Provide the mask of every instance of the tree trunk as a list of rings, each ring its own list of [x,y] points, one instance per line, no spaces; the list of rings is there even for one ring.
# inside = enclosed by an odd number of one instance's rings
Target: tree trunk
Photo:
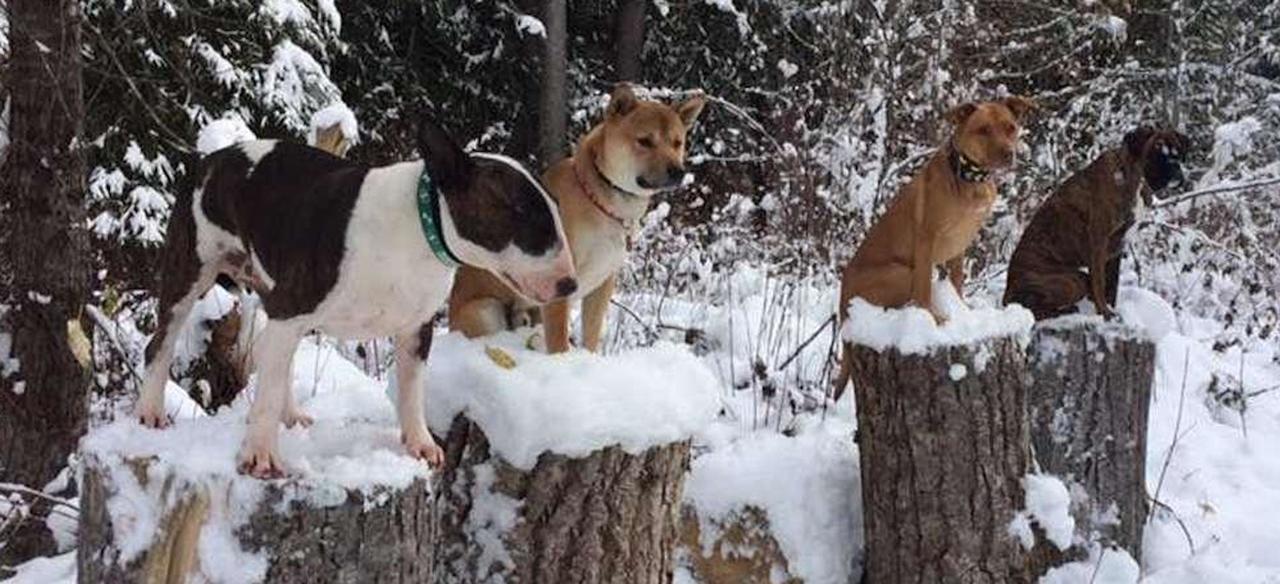
[[[542,4],[542,20],[545,29],[544,50],[542,65],[542,83],[539,102],[539,136],[538,158],[541,165],[545,168],[565,157],[567,148],[567,28],[566,0],[544,0]]]
[[[1031,581],[1025,552],[1007,530],[1010,522],[1023,505],[1022,478],[1029,468],[1023,351],[1013,338],[993,338],[967,346],[943,347],[928,355],[905,355],[892,348],[882,352],[855,345],[853,379],[856,395],[866,543],[864,581],[876,584],[919,583],[1015,583]]]
[[[1078,540],[1111,542],[1129,552],[1132,557],[1141,558],[1142,529],[1149,511],[1145,483],[1145,462],[1148,406],[1155,365],[1155,345],[1125,325],[1070,319],[1041,323],[1034,331],[1030,354],[1032,381],[1029,395],[1031,434],[1035,455],[1043,471],[1082,488],[1089,498],[1083,501],[1073,500],[1072,509]]]
[[[443,582],[592,583],[647,584],[672,582],[678,535],[678,519],[684,478],[690,455],[688,440],[657,446],[634,456],[617,447],[604,448],[579,459],[544,452],[530,471],[516,468],[491,453],[486,436],[477,425],[460,416],[454,421],[446,443],[446,466],[443,474],[441,534],[436,573]]]
[[[40,490],[60,472],[85,428],[89,379],[85,334],[79,318],[88,296],[90,276],[84,202],[86,175],[82,143],[83,105],[81,69],[80,2],[73,0],[10,0],[8,4],[11,56],[4,84],[11,100],[10,142],[0,175],[0,278],[0,331],[13,343],[0,368],[0,482],[19,483]],[[40,521],[29,521],[9,537],[0,554],[0,564],[12,563],[53,550],[52,538]],[[41,517],[46,511],[37,500],[32,510]]]
[[[267,556],[266,582],[332,582],[339,583],[390,582],[417,583],[430,581],[437,526],[433,487],[420,478],[403,490],[381,487],[366,491],[301,479],[259,482],[264,491],[244,523],[233,529],[232,536],[241,549]],[[256,480],[240,477],[194,481],[163,473],[166,466],[152,466],[154,459],[109,460],[88,454],[85,460],[77,559],[79,583],[107,582],[180,583],[195,580],[223,581],[217,575],[233,566],[200,564],[200,540],[210,523],[232,521],[228,514],[247,486],[237,483]],[[122,556],[122,541],[117,541],[110,503],[117,496],[126,497],[120,505],[132,509],[148,504],[159,513],[157,531],[145,551],[125,561]],[[133,483],[123,495],[121,479]],[[151,499],[139,503],[138,492]]]
[[[647,0],[620,0],[616,17],[614,38],[616,47],[615,60],[615,71],[619,82],[623,81],[636,82],[641,79],[641,60],[645,30],[645,11]]]

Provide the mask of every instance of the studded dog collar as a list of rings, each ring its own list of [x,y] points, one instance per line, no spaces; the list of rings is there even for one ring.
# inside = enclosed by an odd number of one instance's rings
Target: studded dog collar
[[[957,146],[953,143],[950,148],[951,152],[950,157],[951,166],[956,174],[962,181],[969,182],[984,182],[989,180],[991,172],[976,163],[963,154]]]

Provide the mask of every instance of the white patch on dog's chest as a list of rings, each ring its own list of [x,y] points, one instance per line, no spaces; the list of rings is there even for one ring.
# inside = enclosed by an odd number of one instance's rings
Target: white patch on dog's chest
[[[613,227],[606,229],[588,229],[571,240],[571,247],[574,257],[579,285],[578,291],[571,298],[576,299],[584,296],[595,290],[611,276],[620,271],[626,261],[628,253],[626,235],[623,231]]]

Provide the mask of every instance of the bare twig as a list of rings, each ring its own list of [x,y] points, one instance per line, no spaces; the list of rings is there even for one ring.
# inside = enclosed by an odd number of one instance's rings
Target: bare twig
[[[1186,387],[1189,370],[1189,360],[1190,346],[1184,353],[1184,369],[1177,415],[1175,422],[1174,434],[1171,443],[1164,460],[1155,491],[1151,498],[1154,500],[1158,500],[1173,454],[1181,437],[1180,432],[1184,408]],[[1147,520],[1148,524],[1154,515],[1154,508],[1149,513]]]
[[[780,371],[784,369],[813,341],[822,333],[825,328],[832,323],[835,318],[833,314],[816,328],[805,341],[804,341],[776,368]]]
[[[1168,199],[1157,202],[1151,205],[1151,208],[1161,208],[1178,204],[1190,200],[1205,196],[1266,186],[1280,184],[1280,177],[1272,177],[1274,178],[1265,179],[1244,183],[1214,187],[1190,192]]]

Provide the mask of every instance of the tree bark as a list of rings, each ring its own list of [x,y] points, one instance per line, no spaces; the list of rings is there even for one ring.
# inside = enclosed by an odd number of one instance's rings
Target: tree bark
[[[866,543],[864,581],[879,584],[916,583],[1014,583],[1031,581],[1026,553],[1008,532],[1008,524],[1023,506],[1022,478],[1029,468],[1028,428],[1026,414],[1025,357],[1016,339],[998,337],[967,346],[944,347],[925,355],[904,355],[893,349],[882,352],[855,345],[853,379],[856,395]],[[966,366],[965,375],[956,380],[951,370],[957,363]]]
[[[264,582],[333,582],[340,583],[389,582],[418,583],[431,581],[432,561],[437,531],[434,488],[421,478],[402,491],[386,487],[367,492],[330,485],[305,484],[300,480],[262,482],[265,492],[246,522],[233,532],[241,548],[255,553],[265,552],[269,560]],[[193,482],[175,476],[149,477],[150,459],[133,459],[110,463],[94,455],[85,457],[77,558],[79,583],[114,582],[181,583],[200,578],[216,581],[220,566],[200,566],[199,551],[201,532],[220,502],[233,501],[234,479]],[[144,493],[157,493],[151,505],[164,510],[155,537],[145,552],[127,561],[121,559],[120,542],[116,541],[108,502],[120,490],[114,478],[122,469],[138,480]],[[321,505],[299,492],[336,494],[331,505]]]
[[[708,583],[771,582],[786,584],[803,584],[803,579],[792,575],[788,561],[771,531],[768,517],[764,509],[751,505],[747,505],[723,518],[701,518],[690,504],[682,509],[680,540],[681,555],[695,581]],[[713,528],[711,535],[704,532],[704,522]]]
[[[1088,495],[1087,500],[1073,501],[1072,510],[1078,540],[1110,542],[1128,551],[1133,558],[1141,558],[1142,529],[1149,509],[1145,484],[1146,435],[1150,392],[1155,373],[1155,344],[1125,325],[1072,318],[1047,321],[1035,327],[1030,353],[1031,386],[1029,398],[1031,438],[1035,456],[1044,472],[1060,476],[1069,486],[1076,484]]]
[[[618,81],[638,82],[641,78],[641,60],[645,31],[645,11],[647,0],[620,0],[616,17],[614,38],[616,47],[615,60],[615,70]]]
[[[538,158],[544,169],[567,155],[567,25],[566,0],[544,0],[542,4],[542,21],[545,29],[544,50],[542,65],[542,82],[539,101],[539,136]]]
[[[657,446],[634,456],[617,447],[603,448],[579,459],[544,452],[530,471],[516,468],[490,452],[487,438],[478,426],[461,416],[454,421],[446,443],[446,464],[442,479],[441,536],[435,571],[443,582],[592,583],[646,584],[672,582],[678,535],[678,519],[684,478],[690,455],[688,440]],[[505,519],[498,509],[510,509]]]
[[[80,2],[73,0],[9,0],[8,7],[11,53],[4,84],[11,100],[10,143],[0,171],[0,298],[0,328],[12,341],[11,363],[0,368],[0,481],[23,484],[39,490],[60,472],[86,426],[89,374],[80,315],[88,296],[90,275],[84,204],[86,177],[84,155],[80,148],[84,112],[81,75]],[[40,521],[27,521],[0,551],[0,564],[18,562],[53,549],[51,536]],[[46,512],[38,500],[32,510],[39,516]]]

